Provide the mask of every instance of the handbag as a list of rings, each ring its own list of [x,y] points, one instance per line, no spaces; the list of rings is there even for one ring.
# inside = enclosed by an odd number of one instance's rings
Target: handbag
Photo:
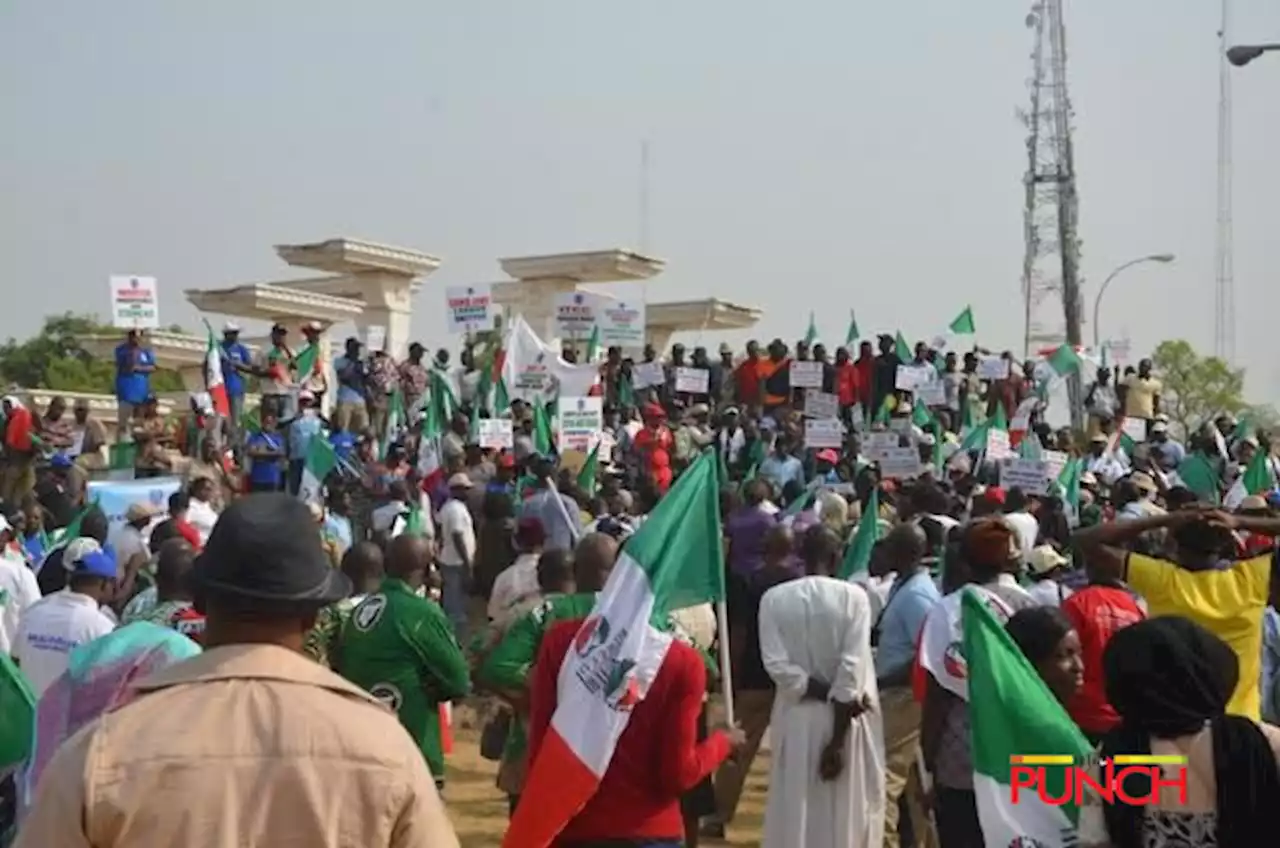
[[[481,733],[479,744],[479,753],[482,758],[494,762],[500,761],[511,729],[512,715],[511,710],[503,706],[486,724]]]

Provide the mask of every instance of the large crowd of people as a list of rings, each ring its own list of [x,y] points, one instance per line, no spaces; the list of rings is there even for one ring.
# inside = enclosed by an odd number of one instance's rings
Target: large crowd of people
[[[646,696],[637,702],[597,791],[553,843],[568,848],[695,845],[734,836],[770,847],[989,846],[974,781],[970,707],[946,638],[936,654],[929,634],[953,626],[958,595],[980,593],[1071,721],[1103,755],[1173,753],[1189,762],[1189,798],[1083,816],[1069,845],[1164,848],[1266,844],[1280,809],[1280,631],[1274,558],[1280,527],[1279,463],[1268,434],[1228,414],[1181,433],[1161,411],[1162,385],[1150,362],[1087,374],[1083,429],[1048,424],[1062,364],[881,337],[835,349],[809,341],[691,350],[592,353],[604,415],[587,458],[558,448],[556,397],[506,401],[501,351],[427,352],[415,343],[402,363],[351,338],[332,364],[319,355],[319,325],[294,352],[281,325],[256,359],[228,323],[220,350],[224,410],[207,391],[166,417],[148,383],[156,361],[140,332],[116,349],[118,421],[103,425],[82,402],[33,410],[15,391],[5,396],[0,483],[0,636],[7,714],[29,713],[29,740],[4,721],[5,822],[20,847],[162,845],[456,846],[449,815],[448,754],[457,713],[475,715],[480,747],[514,816],[553,719],[562,662],[576,649],[619,555],[686,471],[710,455],[716,461],[724,555],[721,617],[710,602],[671,611],[660,624],[676,638]],[[178,477],[165,511],[143,502],[108,517],[91,495],[89,480],[131,469],[134,477]],[[763,833],[741,834],[736,816],[750,769],[767,748],[770,773]],[[481,446],[480,421],[510,418],[509,443]],[[689,368],[707,372],[698,393],[677,377]],[[726,689],[734,704],[734,724],[719,727]],[[646,386],[636,376],[657,362],[664,379]],[[819,406],[840,432],[811,426]],[[304,482],[326,454],[318,492]]]

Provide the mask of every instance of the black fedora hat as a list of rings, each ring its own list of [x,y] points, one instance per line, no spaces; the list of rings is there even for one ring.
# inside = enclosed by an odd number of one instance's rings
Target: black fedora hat
[[[324,606],[347,597],[352,587],[349,578],[339,570],[332,568],[322,547],[315,519],[308,505],[298,498],[282,493],[251,494],[232,502],[219,517],[204,549],[195,560],[192,577],[197,594],[209,594],[230,599],[292,606]]]

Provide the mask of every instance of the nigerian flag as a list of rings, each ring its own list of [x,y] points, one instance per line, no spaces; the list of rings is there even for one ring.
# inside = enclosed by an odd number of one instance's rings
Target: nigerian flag
[[[1021,790],[1017,805],[1011,801],[1011,759],[1022,756],[1068,756],[1077,766],[1087,763],[1092,754],[1092,747],[976,591],[966,590],[961,600],[964,657],[967,661],[968,691],[975,796],[985,844],[995,846],[1034,845],[1040,848],[1065,848],[1079,844],[1076,832],[1079,810],[1075,805],[1051,806],[1042,802],[1034,791]],[[1066,768],[1045,768],[1048,797],[1062,798],[1067,774]]]
[[[335,450],[326,437],[322,433],[311,438],[304,461],[304,466],[298,493],[300,498],[307,502],[319,505],[323,503],[323,488],[325,480],[337,465],[338,461]]]
[[[722,526],[719,511],[719,479],[714,451],[709,449],[682,474],[621,551],[591,614],[583,621],[559,672],[556,705],[543,743],[529,765],[523,794],[502,844],[506,848],[548,847],[597,791],[635,706],[645,697],[674,639],[664,628],[670,612],[724,598]]]

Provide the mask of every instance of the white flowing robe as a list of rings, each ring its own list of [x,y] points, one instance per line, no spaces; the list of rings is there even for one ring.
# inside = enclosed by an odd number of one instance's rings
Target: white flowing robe
[[[771,719],[772,762],[762,848],[881,848],[883,840],[885,754],[876,680],[870,642],[871,606],[865,589],[854,584],[826,577],[809,577],[776,586],[763,596],[758,617],[763,665],[777,688]],[[845,767],[835,781],[823,781],[818,773],[821,753],[833,735],[833,712],[830,703],[802,700],[810,677],[830,684],[830,699],[848,703],[867,695],[873,706],[852,722],[845,754]]]

